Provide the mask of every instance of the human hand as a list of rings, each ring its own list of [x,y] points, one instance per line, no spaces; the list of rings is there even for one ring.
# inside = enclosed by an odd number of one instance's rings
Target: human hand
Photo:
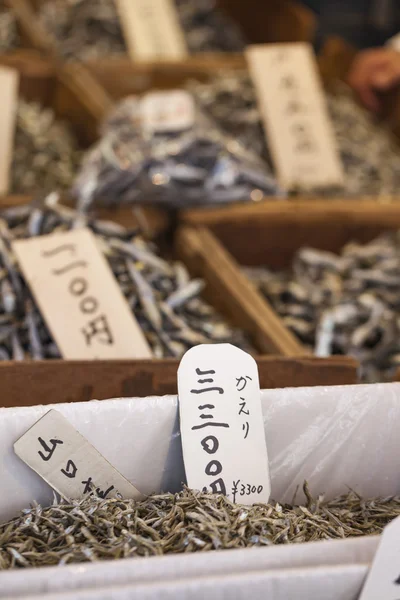
[[[348,82],[358,96],[363,105],[370,110],[377,113],[381,112],[382,106],[380,92],[388,91],[392,89],[400,83],[400,53],[388,48],[380,48],[366,50],[359,53],[353,62],[348,77]]]

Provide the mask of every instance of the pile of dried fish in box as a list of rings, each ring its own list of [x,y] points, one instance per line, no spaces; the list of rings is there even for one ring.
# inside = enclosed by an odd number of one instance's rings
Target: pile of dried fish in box
[[[327,103],[345,173],[344,188],[336,191],[341,194],[374,196],[396,194],[400,192],[400,151],[390,132],[381,124],[375,122],[373,116],[357,104],[348,88],[343,84],[337,86],[334,92],[327,93]],[[209,83],[192,82],[189,87],[200,104],[222,129],[240,141],[245,147],[250,148],[267,162],[271,163],[255,92],[252,82],[247,74],[227,75],[223,74]],[[329,195],[336,192],[329,189]]]
[[[13,158],[11,173],[11,193],[34,193],[40,191],[50,191],[54,189],[66,189],[70,187],[76,174],[83,153],[78,147],[78,143],[75,136],[67,123],[57,120],[52,108],[44,108],[36,103],[21,100],[18,104]]]
[[[68,59],[93,59],[127,52],[122,29],[114,0],[48,0],[41,8],[39,15],[42,25],[56,38],[59,51]],[[177,13],[185,34],[186,41],[189,52],[241,52],[245,46],[244,40],[237,26],[215,6],[215,0],[176,0]]]
[[[321,356],[336,354],[351,355],[361,362],[361,379],[366,382],[391,381],[400,363],[400,239],[398,234],[390,233],[380,236],[365,246],[352,242],[347,244],[339,255],[329,252],[307,248],[300,249],[295,256],[291,271],[278,273],[262,268],[246,268],[246,272],[282,318],[287,327],[298,337],[303,344]]]
[[[379,534],[390,521],[400,515],[400,497],[391,497],[364,500],[353,492],[328,502],[321,497],[315,500],[308,496],[307,506],[293,506],[276,504],[245,506],[231,503],[226,497],[185,490],[181,493],[150,496],[143,501],[112,499],[100,500],[91,496],[79,501],[58,504],[45,508],[38,506],[23,511],[22,515],[0,526],[0,569],[35,567],[104,560],[193,552],[307,542]]]
[[[159,257],[155,245],[144,240],[139,231],[131,231],[113,222],[88,219],[75,211],[59,204],[57,194],[50,194],[45,200],[43,206],[26,205],[7,209],[0,212],[0,360],[12,360],[60,358],[60,353],[39,311],[20,271],[11,247],[13,240],[69,230],[85,224],[92,229],[103,252],[133,313],[142,328],[156,358],[169,357],[180,357],[192,346],[204,343],[231,343],[249,351],[249,345],[243,333],[233,328],[209,305],[199,296],[206,284],[200,279],[191,279],[184,265],[179,262],[169,262]]]
[[[18,32],[16,18],[12,11],[0,0],[0,53],[8,52],[18,47],[20,42]]]
[[[164,94],[153,93],[142,98],[133,96],[125,99],[116,106],[104,124],[101,139],[87,153],[74,187],[74,192],[83,207],[92,203],[150,203],[179,208],[203,204],[219,204],[228,202],[258,200],[267,195],[279,196],[283,194],[265,163],[249,150],[245,149],[234,139],[223,134],[194,104],[189,94],[183,92],[185,101],[193,104],[190,112],[193,116],[192,123],[183,129],[174,130],[149,128],[144,108],[150,96],[162,101]]]

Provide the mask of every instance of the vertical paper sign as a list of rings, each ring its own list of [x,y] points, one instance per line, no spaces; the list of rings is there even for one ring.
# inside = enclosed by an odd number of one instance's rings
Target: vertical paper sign
[[[269,467],[262,412],[257,364],[250,355],[229,344],[214,345],[200,345],[189,350],[182,359],[178,371],[178,388],[181,432],[184,462],[188,487],[193,489],[225,494],[233,503],[250,504],[258,502],[268,502],[270,494]]]
[[[269,147],[281,185],[287,189],[339,186],[343,184],[343,169],[337,150],[334,134],[327,110],[324,94],[312,48],[308,43],[288,43],[250,46],[246,52],[250,70],[255,87]]]
[[[151,358],[151,352],[143,333],[135,319],[103,255],[97,246],[96,239],[90,230],[83,228],[67,232],[54,234],[13,242],[13,249],[22,270],[46,322],[64,358],[80,360],[91,359],[112,359]]]
[[[359,600],[400,600],[400,516],[385,527],[375,556]]]
[[[51,410],[32,426],[14,445],[14,451],[27,465],[37,473],[55,490],[62,496],[68,499],[79,499],[88,493],[94,492],[101,498],[121,496],[125,498],[132,498],[139,499],[144,496],[106,460],[68,421],[62,414],[55,410]]]
[[[13,69],[5,67],[0,67],[0,86],[1,100],[0,123],[0,194],[5,194],[9,192],[10,168],[12,160],[15,132],[15,127],[18,99],[18,85],[19,79],[18,72]]]
[[[187,57],[188,53],[183,30],[182,30],[176,8],[173,0],[115,0],[129,53],[133,61],[172,60],[180,60]]]

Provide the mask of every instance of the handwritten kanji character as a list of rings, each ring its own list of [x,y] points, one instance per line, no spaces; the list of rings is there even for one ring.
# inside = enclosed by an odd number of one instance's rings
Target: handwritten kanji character
[[[72,460],[68,460],[67,464],[66,469],[61,469],[61,471],[66,477],[71,478],[75,478],[77,472],[77,468],[73,461]]]
[[[50,444],[52,444],[52,448],[49,447],[44,440],[40,437],[39,436],[38,440],[45,451],[48,452],[48,456],[45,456],[42,451],[38,451],[39,456],[45,461],[49,461],[51,458],[54,452],[57,445],[58,444],[63,444],[63,441],[56,439],[52,439],[50,440]]]
[[[83,333],[87,345],[90,346],[93,338],[95,338],[100,343],[110,345],[114,343],[113,337],[110,329],[105,315],[100,315],[89,322],[86,328],[82,328],[81,331]]]
[[[246,377],[242,377],[236,378],[236,387],[239,392],[244,391],[242,390],[246,387],[247,383],[246,379],[252,381],[252,378],[248,376],[244,376]],[[242,385],[242,387],[241,388],[238,386]]]
[[[92,492],[94,488],[92,477],[89,477],[87,480],[80,482],[85,485],[84,491],[83,492],[84,494]]]

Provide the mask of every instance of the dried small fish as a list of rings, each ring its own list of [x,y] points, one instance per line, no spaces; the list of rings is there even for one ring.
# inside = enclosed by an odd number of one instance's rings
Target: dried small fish
[[[400,151],[397,142],[384,124],[376,122],[373,116],[357,104],[350,90],[343,84],[337,84],[334,90],[326,94],[328,109],[332,122],[345,173],[345,181],[343,189],[313,190],[317,193],[332,195],[344,193],[349,196],[365,195],[374,197],[397,194],[400,188]],[[199,103],[223,130],[249,148],[271,165],[272,163],[258,106],[254,87],[247,73],[229,75],[222,73],[207,83],[191,82],[188,87]]]
[[[107,118],[102,127],[102,138],[87,152],[74,186],[73,193],[77,197],[82,208],[92,203],[152,203],[170,207],[185,207],[193,205],[222,203],[236,201],[251,201],[257,194],[279,196],[284,195],[271,173],[267,165],[252,152],[224,134],[195,106],[193,106],[194,122],[185,129],[171,131],[148,129],[143,112],[143,99],[131,96],[121,101]]]
[[[122,226],[104,221],[97,221],[72,209],[58,204],[58,194],[51,193],[42,203],[38,201],[29,206],[29,210],[6,209],[0,213],[0,360],[8,360],[11,356],[15,360],[31,359],[36,360],[58,358],[60,353],[19,269],[10,244],[11,240],[70,230],[78,226],[86,225],[94,231],[99,246],[110,266],[118,283],[143,331],[156,357],[161,358],[167,356],[180,357],[191,347],[199,343],[213,343],[230,342],[244,349],[252,350],[243,332],[234,328],[199,296],[204,284],[198,279],[191,280],[184,266],[179,263],[168,262],[159,256],[156,246],[143,238],[139,230],[130,231]]]
[[[66,123],[57,120],[52,109],[42,107],[36,103],[30,103],[20,100],[18,105],[13,159],[11,170],[11,193],[30,193],[50,191],[54,189],[67,189],[72,183],[79,166],[82,155],[75,136]]]
[[[385,526],[400,515],[400,496],[364,499],[352,491],[331,501],[324,501],[323,496],[313,499],[305,483],[306,506],[292,506],[275,503],[246,506],[231,503],[225,496],[196,492],[186,489],[179,493],[152,495],[142,501],[111,499],[102,500],[89,495],[80,501],[57,503],[56,497],[52,506],[45,508],[38,506],[24,510],[20,516],[0,526],[0,570],[25,567],[36,567],[169,554],[297,543],[380,534]]]
[[[20,39],[17,26],[16,18],[13,12],[0,0],[0,52],[3,53],[14,50],[20,46]]]
[[[49,0],[43,4],[39,13],[39,19],[45,28],[56,40],[58,49],[65,58],[88,60],[127,52],[118,14],[113,0]],[[179,20],[184,31],[189,52],[193,53],[204,52],[242,52],[246,44],[237,25],[217,8],[215,0],[175,0]]]
[[[361,380],[368,382],[392,380],[399,363],[400,347],[400,236],[394,232],[380,236],[366,245],[354,243],[347,244],[340,255],[303,247],[296,254],[290,271],[277,273],[261,268],[245,269],[245,273],[259,288],[286,324],[302,342],[318,355],[340,354],[353,356],[361,362]]]

